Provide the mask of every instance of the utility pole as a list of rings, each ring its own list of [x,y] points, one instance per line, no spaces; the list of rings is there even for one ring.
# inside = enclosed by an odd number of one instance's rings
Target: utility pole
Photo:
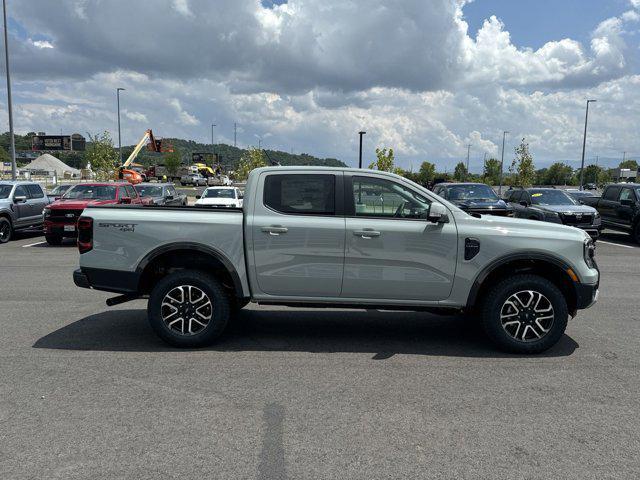
[[[624,151],[623,154],[622,162],[625,162],[626,160],[626,151]]]
[[[121,166],[123,162],[122,156],[121,141],[121,131],[120,108],[120,91],[126,90],[123,88],[118,87],[117,90],[117,105],[118,127],[118,136],[119,154],[119,158]]]
[[[17,171],[15,149],[15,145],[13,120],[11,86],[10,73],[9,55],[8,42],[8,32],[6,8],[6,0],[3,0],[4,35],[5,52],[6,72],[7,91],[8,103],[9,128],[10,130],[10,154],[12,165],[12,179],[16,181],[17,175]]]
[[[363,140],[363,135],[367,134],[366,133],[365,131],[360,131],[358,132],[359,136],[359,168],[362,169],[362,158]]]
[[[583,179],[584,181],[584,161],[586,144],[586,140],[588,120],[589,104],[597,101],[592,99],[587,101],[586,105],[585,122],[583,140],[582,156],[581,161],[580,184],[580,190],[584,190]]]
[[[596,155],[596,159],[595,166],[596,166],[595,173],[595,177],[594,182],[596,185],[597,188],[598,178],[598,174],[599,172],[598,167],[599,155]]]
[[[466,168],[466,174],[467,180],[469,177],[469,164],[470,150],[471,144],[469,144],[467,145],[468,149],[467,151]]]
[[[502,144],[501,161],[500,167],[499,184],[499,190],[498,194],[500,197],[502,192],[503,174],[504,154],[506,134],[510,133],[507,131],[503,131],[503,140]]]
[[[214,138],[214,127],[218,126],[215,124],[211,124],[211,141],[213,157],[214,157],[213,159],[217,164],[217,159],[215,155]]]
[[[234,147],[237,147],[237,124],[238,123],[234,122]]]

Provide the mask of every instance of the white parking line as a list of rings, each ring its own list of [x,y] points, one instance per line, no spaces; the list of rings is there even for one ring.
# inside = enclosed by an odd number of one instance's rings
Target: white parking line
[[[45,241],[42,241],[38,242],[25,245],[22,245],[22,248],[32,247],[38,245],[44,244],[48,242]]]
[[[610,242],[609,242],[602,240],[598,240],[598,243],[602,243],[612,245],[621,247],[625,248],[629,248],[632,249],[636,247],[621,244]]]

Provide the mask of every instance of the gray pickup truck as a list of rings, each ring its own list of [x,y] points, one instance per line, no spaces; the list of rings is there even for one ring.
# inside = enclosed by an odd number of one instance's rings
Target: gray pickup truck
[[[51,201],[45,194],[41,186],[35,182],[23,181],[0,181],[0,243],[6,243],[12,238],[14,231],[19,230],[37,227],[41,227],[43,223],[43,210]]]
[[[148,296],[148,317],[153,330],[168,343],[181,347],[200,347],[217,340],[235,311],[250,302],[272,305],[397,310],[421,310],[439,313],[467,312],[482,323],[489,338],[503,350],[530,354],[547,350],[562,337],[569,317],[597,300],[599,277],[593,242],[587,233],[572,227],[528,220],[470,215],[422,187],[402,177],[384,172],[353,169],[301,167],[270,167],[253,170],[248,178],[243,208],[163,207],[87,207],[78,222],[80,267],[73,275],[77,286],[120,293],[106,302],[111,305]]]

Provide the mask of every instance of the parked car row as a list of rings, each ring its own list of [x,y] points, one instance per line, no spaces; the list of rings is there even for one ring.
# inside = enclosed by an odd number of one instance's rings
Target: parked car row
[[[200,186],[231,186],[231,181],[227,175],[222,174],[210,176],[206,177],[199,173],[191,173],[180,177],[180,181],[181,185]]]

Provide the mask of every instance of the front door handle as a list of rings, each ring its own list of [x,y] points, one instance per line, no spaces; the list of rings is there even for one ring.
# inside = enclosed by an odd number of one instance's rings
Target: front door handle
[[[274,226],[276,225],[272,226],[265,226],[261,228],[261,232],[268,233],[273,236],[277,236],[288,232],[288,228],[280,226]]]
[[[354,231],[353,234],[360,237],[364,239],[370,239],[375,237],[379,237],[381,234],[381,232],[372,230],[373,229],[363,229],[365,230]]]

